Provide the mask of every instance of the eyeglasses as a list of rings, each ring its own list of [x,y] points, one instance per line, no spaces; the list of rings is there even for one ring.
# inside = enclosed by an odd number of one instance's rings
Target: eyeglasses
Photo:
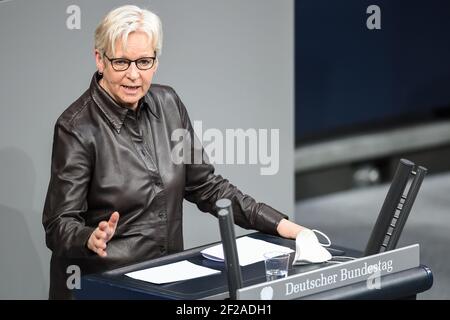
[[[128,69],[132,62],[134,62],[136,66],[139,70],[147,70],[153,67],[156,57],[143,57],[136,60],[131,60],[124,58],[110,58],[104,54],[104,55],[110,62],[112,66],[112,68],[116,71],[124,71]]]

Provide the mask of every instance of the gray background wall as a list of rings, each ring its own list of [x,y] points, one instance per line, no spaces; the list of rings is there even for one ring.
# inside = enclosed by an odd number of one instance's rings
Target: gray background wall
[[[0,299],[47,299],[50,251],[45,247],[41,216],[49,175],[53,124],[61,112],[85,90],[95,69],[93,50],[93,32],[101,17],[112,8],[127,3],[124,1],[29,1],[0,1],[0,39],[1,53],[0,106]],[[232,128],[280,128],[280,171],[274,176],[261,176],[257,165],[217,165],[217,171],[227,177],[244,191],[293,217],[294,208],[293,177],[293,1],[259,0],[169,0],[161,1],[134,1],[133,3],[149,8],[159,15],[163,21],[164,39],[163,52],[155,82],[171,85],[175,88],[188,108],[192,120],[203,120],[203,128]],[[185,246],[191,247],[220,240],[217,219],[198,211],[192,204],[186,204],[185,217]],[[75,4],[81,8],[81,29],[71,30],[66,28],[67,6]]]

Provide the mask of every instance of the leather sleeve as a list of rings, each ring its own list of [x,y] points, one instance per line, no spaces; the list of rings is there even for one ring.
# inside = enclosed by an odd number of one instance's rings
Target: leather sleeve
[[[44,207],[42,222],[45,230],[47,247],[56,255],[73,258],[82,257],[94,254],[86,246],[87,241],[94,228],[85,226],[84,220],[81,214],[87,210],[86,196],[90,179],[91,167],[91,160],[89,154],[83,145],[80,138],[67,124],[56,123],[54,134],[51,167],[51,175]]]
[[[189,138],[191,142],[197,139],[196,143],[190,143],[191,147],[191,163],[185,164],[186,170],[186,174],[185,199],[196,204],[201,211],[211,213],[217,217],[217,209],[215,205],[216,201],[222,198],[226,198],[231,199],[234,216],[234,220],[236,224],[246,229],[254,229],[269,234],[278,235],[277,228],[278,224],[283,218],[288,219],[288,216],[263,203],[258,203],[251,196],[244,194],[235,186],[221,176],[214,174],[215,169],[213,165],[209,163],[207,155],[194,133],[186,108],[178,96],[176,96],[179,109],[184,128],[189,132]]]

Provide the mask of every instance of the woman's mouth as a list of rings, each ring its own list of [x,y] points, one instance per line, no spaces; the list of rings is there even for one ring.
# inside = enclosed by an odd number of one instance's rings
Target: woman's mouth
[[[141,87],[139,86],[128,86],[122,85],[122,86],[124,89],[125,93],[130,94],[135,94],[137,93],[139,88]]]

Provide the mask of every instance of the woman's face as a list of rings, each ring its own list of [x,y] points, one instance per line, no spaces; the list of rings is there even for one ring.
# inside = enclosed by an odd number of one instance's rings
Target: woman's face
[[[139,100],[146,94],[150,87],[153,76],[157,68],[157,60],[149,70],[141,70],[137,68],[136,63],[131,63],[128,69],[124,71],[117,71],[113,69],[110,61],[97,50],[95,51],[97,68],[103,74],[103,78],[100,80],[100,84],[116,102],[128,108],[136,109]],[[113,57],[111,53],[107,54],[108,58],[112,59],[117,58],[125,58],[130,60],[134,60],[145,57],[155,57],[155,51],[149,37],[143,32],[138,31],[129,33],[126,50],[123,48],[121,39],[117,40],[115,48],[116,53]]]

